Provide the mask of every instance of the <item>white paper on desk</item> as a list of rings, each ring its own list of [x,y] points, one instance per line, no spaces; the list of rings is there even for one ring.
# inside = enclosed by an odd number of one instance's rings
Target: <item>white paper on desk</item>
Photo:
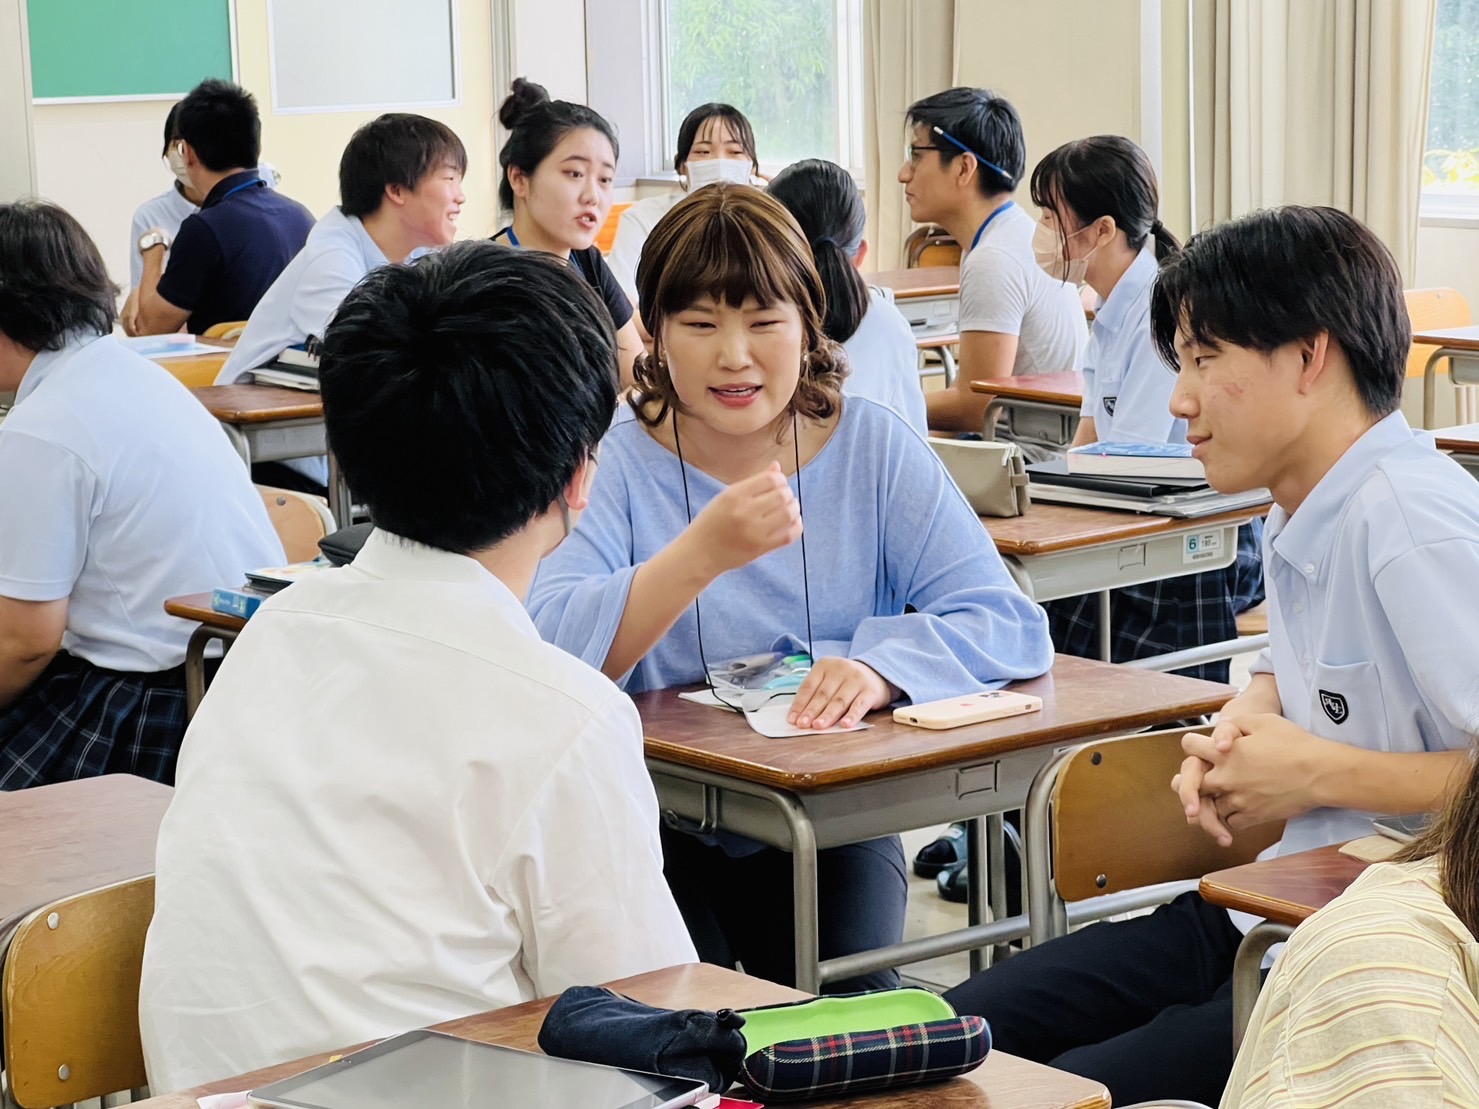
[[[795,727],[787,722],[787,714],[794,699],[794,694],[777,698],[760,709],[742,714],[753,731],[770,738],[785,738],[851,732],[870,728],[869,724],[861,723],[852,727],[836,727],[821,729]],[[703,689],[698,691],[679,693],[680,698],[699,704],[732,712],[736,710],[720,701],[711,689]]]
[[[248,1092],[243,1092],[209,1095],[196,1099],[200,1109],[245,1109],[248,1105]]]
[[[168,335],[125,337],[121,340],[126,347],[152,360],[158,360],[205,355],[223,355],[229,353],[226,347],[209,345],[198,342],[193,335],[173,333]]]

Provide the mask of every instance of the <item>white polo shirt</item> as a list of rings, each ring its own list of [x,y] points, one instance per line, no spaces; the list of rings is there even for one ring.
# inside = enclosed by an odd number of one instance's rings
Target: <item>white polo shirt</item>
[[[844,384],[844,393],[866,397],[894,410],[923,436],[927,435],[926,405],[919,377],[919,353],[908,321],[891,300],[878,290],[870,288],[868,308],[857,330],[843,345],[850,369]]]
[[[218,423],[176,378],[111,337],[77,334],[59,351],[38,353],[21,382],[16,404],[0,428],[0,596],[27,601],[70,599],[62,649],[101,668],[154,673],[182,664],[192,625],[162,611],[166,598],[242,583],[247,570],[279,564],[285,556],[261,499]]]
[[[965,255],[960,272],[960,332],[987,331],[1018,336],[1018,347],[1013,370],[1014,376],[1080,370],[1088,334],[1082,306],[1075,286],[1050,278],[1037,263],[1031,245],[1037,222],[1015,203],[990,221],[976,246]]]
[[[618,220],[616,233],[607,263],[634,308],[637,304],[636,272],[641,253],[647,238],[659,220],[689,194],[681,189],[673,190],[637,201],[623,211]]]
[[[172,243],[184,220],[199,211],[199,207],[186,198],[177,185],[172,185],[167,191],[146,201],[136,209],[131,222],[131,235],[128,248],[130,264],[130,285],[136,289],[141,286],[143,271],[143,259],[137,247],[139,239],[148,231],[154,228],[162,229]]]
[[[1316,735],[1373,751],[1432,752],[1469,748],[1479,730],[1479,587],[1479,483],[1434,447],[1430,434],[1412,431],[1399,411],[1377,423],[1344,453],[1291,517],[1276,505],[1266,519],[1264,568],[1270,613],[1270,649],[1259,656],[1250,671],[1274,673],[1286,719]],[[1289,820],[1278,853],[1292,853],[1369,834],[1372,814],[1319,808]]]
[[[1097,310],[1083,361],[1084,394],[1081,415],[1093,418],[1099,441],[1152,443],[1185,442],[1187,430],[1186,421],[1172,416],[1168,407],[1177,377],[1161,358],[1154,347],[1150,322],[1150,296],[1159,265],[1149,245],[1140,252]]]
[[[162,823],[157,856],[156,907],[145,950],[140,995],[140,1024],[151,1089],[161,1093],[400,1031],[697,958],[663,877],[657,801],[644,762],[641,724],[631,700],[595,670],[541,639],[518,598],[476,561],[374,532],[350,567],[322,572],[278,594],[258,611],[226,659],[184,740],[172,803]]]

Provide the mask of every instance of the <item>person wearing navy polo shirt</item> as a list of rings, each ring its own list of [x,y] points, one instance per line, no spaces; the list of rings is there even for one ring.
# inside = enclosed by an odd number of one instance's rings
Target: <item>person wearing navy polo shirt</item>
[[[205,198],[200,211],[184,220],[172,245],[163,229],[149,229],[137,242],[144,266],[138,300],[138,326],[140,333],[169,333],[183,326],[199,335],[217,323],[246,320],[262,296],[304,244],[314,221],[307,208],[265,185],[256,168],[260,152],[260,121],[254,97],[237,85],[210,78],[194,88],[180,104],[177,118],[178,152],[194,192]],[[170,268],[163,270],[166,249]]]

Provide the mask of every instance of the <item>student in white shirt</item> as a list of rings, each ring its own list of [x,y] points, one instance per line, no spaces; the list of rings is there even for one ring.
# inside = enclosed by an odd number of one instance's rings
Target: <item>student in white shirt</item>
[[[1473,662],[1479,649],[1479,559],[1479,484],[1404,421],[1399,408],[1411,335],[1399,271],[1383,244],[1352,217],[1333,208],[1286,207],[1252,214],[1201,233],[1163,267],[1152,294],[1152,333],[1161,356],[1181,366],[1170,404],[1216,488],[1228,493],[1266,486],[1273,496],[1265,543],[1271,646],[1253,665],[1250,685],[1222,708],[1213,736],[1185,736],[1186,759],[1173,786],[1188,817],[1225,845],[1253,825],[1285,819],[1280,855],[1337,843],[1368,833],[1372,815],[1431,811],[1462,779],[1479,722],[1479,690]],[[947,995],[958,1010],[987,1016],[1000,1048],[1105,1082],[1117,1103],[1175,1098],[1217,1103],[1232,1065],[1230,974],[1242,929],[1251,924],[1204,903],[1194,893],[1128,922],[1096,924],[1025,952],[971,979]]]
[[[462,184],[467,158],[459,137],[442,123],[419,115],[389,112],[359,127],[346,145],[339,164],[340,205],[317,221],[300,251],[262,297],[215,383],[228,384],[248,380],[251,371],[274,360],[287,348],[321,336],[347,293],[370,271],[391,261],[402,262],[418,250],[440,248],[455,240],[458,216],[465,199]],[[322,493],[327,482],[327,461],[318,458],[254,465],[254,477],[263,483]]]
[[[174,178],[172,186],[163,193],[146,201],[137,208],[132,218],[129,242],[130,276],[130,290],[120,315],[125,331],[130,334],[138,333],[137,308],[138,291],[142,283],[144,264],[143,256],[137,249],[138,242],[152,228],[159,228],[172,243],[183,221],[198,210],[205,196],[195,190],[177,147],[179,141],[176,126],[178,107],[177,103],[170,108],[164,124],[164,144],[160,155]],[[163,265],[167,265],[168,251],[166,247]]]
[[[72,216],[48,203],[0,204],[0,391],[16,391],[15,406],[0,427],[0,791],[119,771],[171,782],[185,725],[184,659],[191,625],[163,611],[167,598],[241,583],[247,570],[280,563],[284,556],[263,504],[218,424],[174,377],[113,339],[115,292],[96,247]]]
[[[611,251],[607,260],[613,274],[633,305],[637,300],[636,271],[642,248],[656,223],[692,190],[720,181],[749,185],[760,175],[753,128],[747,118],[735,107],[722,103],[706,103],[691,110],[680,124],[673,166],[681,187],[637,201],[621,213]]]
[[[961,246],[959,373],[955,387],[926,396],[931,429],[981,433],[989,398],[970,389],[972,381],[1079,369],[1088,334],[1081,304],[1073,287],[1047,277],[1036,264],[1031,244],[1036,222],[1010,199],[1024,172],[1025,145],[1018,113],[1008,101],[983,89],[954,88],[913,103],[906,114],[911,134],[908,157],[898,173],[913,220],[942,225]],[[1038,439],[1046,430],[1014,423],[1017,438]]]
[[[922,435],[927,435],[924,394],[919,382],[919,357],[913,332],[903,314],[880,292],[869,289],[859,271],[869,247],[864,237],[866,213],[859,190],[848,172],[833,162],[811,159],[792,164],[774,178],[767,189],[796,219],[811,248],[825,290],[826,312],[823,324],[826,337],[843,345],[848,367],[844,393],[866,397],[894,410]]]
[[[250,619],[191,724],[174,796],[159,833],[155,911],[143,959],[139,1020],[151,1088],[160,1093],[404,1030],[695,959],[695,953],[662,875],[657,800],[643,761],[642,729],[633,703],[606,677],[540,638],[521,602],[541,557],[560,543],[587,500],[599,443],[617,403],[616,340],[603,306],[572,271],[540,253],[509,251],[480,240],[373,273],[349,295],[326,333],[321,374],[329,441],[377,527],[351,566],[321,572],[274,596]]]

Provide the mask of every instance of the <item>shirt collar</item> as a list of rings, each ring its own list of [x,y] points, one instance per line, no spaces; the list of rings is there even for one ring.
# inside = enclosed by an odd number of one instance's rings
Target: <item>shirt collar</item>
[[[345,216],[339,207],[334,210],[353,227],[353,232],[359,240],[365,257],[371,264],[371,268],[377,268],[390,262],[364,226],[363,222],[358,216]]]
[[[426,546],[377,528],[372,530],[351,565],[357,570],[380,580],[427,582],[466,586],[478,590],[483,597],[498,608],[511,625],[531,638],[540,639],[539,633],[520,599],[514,595],[502,581],[471,557]]]
[[[246,184],[254,184],[264,188],[266,183],[262,181],[256,168],[232,174],[218,182],[209,192],[202,205],[202,209],[210,208],[221,202],[236,187]]]
[[[38,352],[24,374],[16,392],[15,401],[17,405],[33,392],[45,378],[54,373],[57,367],[83,348],[105,337],[82,328],[68,334],[64,340],[63,346],[59,350]]]
[[[1377,422],[1353,443],[1320,480],[1292,516],[1276,504],[1271,508],[1266,525],[1267,542],[1274,551],[1308,579],[1317,580],[1320,576],[1330,539],[1336,533],[1335,525],[1350,499],[1383,457],[1417,439],[1432,445],[1432,434],[1411,429],[1399,409]]]
[[[1148,247],[1139,253],[1111,290],[1109,295],[1096,311],[1093,325],[1095,330],[1116,331],[1126,320],[1127,315],[1136,304],[1141,302],[1147,289],[1156,277],[1159,266],[1152,249]]]

